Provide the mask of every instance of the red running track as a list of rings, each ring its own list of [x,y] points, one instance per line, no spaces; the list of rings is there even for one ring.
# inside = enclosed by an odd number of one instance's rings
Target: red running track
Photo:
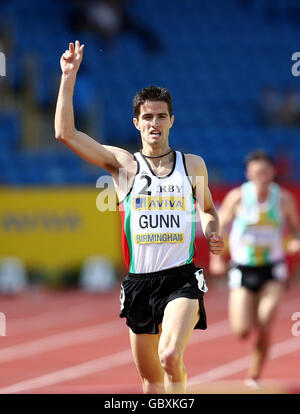
[[[0,393],[56,394],[60,393],[101,394],[141,393],[141,386],[139,377],[133,362],[129,346],[128,330],[124,320],[119,318],[119,289],[109,293],[90,294],[78,290],[51,292],[45,290],[30,292],[14,297],[0,297],[0,311],[6,316],[6,336],[0,336]],[[227,304],[228,292],[226,286],[213,285],[205,296],[205,303],[208,319],[208,329],[204,331],[194,331],[185,354],[185,363],[189,376],[188,391],[198,393],[219,393],[248,392],[243,383],[247,371],[250,347],[255,335],[240,343],[231,333],[227,318]],[[263,370],[261,392],[300,393],[300,325],[296,330],[299,336],[292,335],[292,327],[297,321],[292,320],[292,315],[296,312],[300,312],[300,284],[293,283],[284,295],[275,322],[269,359]]]

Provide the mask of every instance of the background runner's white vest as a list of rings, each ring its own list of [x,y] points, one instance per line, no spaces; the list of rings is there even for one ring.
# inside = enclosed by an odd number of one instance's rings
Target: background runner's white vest
[[[192,186],[186,171],[184,156],[181,152],[176,151],[173,169],[166,177],[159,177],[154,174],[148,161],[140,152],[134,154],[139,166],[132,188],[124,201],[120,203],[120,211],[122,219],[123,234],[122,236],[123,250],[126,263],[131,273],[145,273],[163,270],[193,262],[194,256],[195,224],[195,201]]]
[[[280,187],[275,183],[271,183],[269,187],[269,194],[267,200],[263,203],[258,203],[256,188],[253,182],[246,182],[241,186],[242,194],[241,205],[238,213],[233,222],[232,228],[229,239],[230,252],[232,261],[237,264],[252,266],[268,265],[284,259],[284,253],[282,236],[283,218],[281,212],[281,194]]]

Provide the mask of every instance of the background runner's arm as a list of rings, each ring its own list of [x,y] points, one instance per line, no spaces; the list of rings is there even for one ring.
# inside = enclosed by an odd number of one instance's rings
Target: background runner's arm
[[[241,199],[241,188],[239,187],[233,189],[225,196],[223,201],[218,211],[220,223],[220,231],[223,236],[228,236],[230,226],[236,214],[236,211]]]
[[[76,130],[74,121],[73,98],[74,88],[76,80],[76,76],[82,60],[84,44],[80,46],[80,44],[77,40],[76,44],[70,43],[69,48],[62,56],[60,61],[62,72],[62,77],[58,97],[55,116],[55,134],[56,138],[65,144],[74,152],[87,161],[107,170],[112,173],[134,160],[131,154],[124,150],[116,147],[104,146],[81,131]]]
[[[225,197],[218,212],[219,216],[220,224],[220,232],[224,237],[228,236],[230,226],[236,214],[237,208],[240,203],[241,197],[241,191],[240,187],[231,190]],[[225,249],[222,254],[217,256],[210,255],[209,268],[210,273],[216,276],[222,276],[226,274],[227,270],[227,265],[225,255]]]
[[[282,190],[282,211],[289,228],[292,238],[287,245],[287,249],[288,253],[294,254],[300,252],[300,225],[298,212],[296,203],[292,195],[286,190]]]

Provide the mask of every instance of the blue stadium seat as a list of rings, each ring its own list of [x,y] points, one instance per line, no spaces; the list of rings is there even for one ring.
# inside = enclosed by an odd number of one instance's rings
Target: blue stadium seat
[[[273,82],[284,89],[289,75],[290,84],[298,88],[298,79],[293,79],[290,73],[290,54],[298,48],[299,29],[291,20],[288,3],[283,0],[277,0],[280,17],[277,22],[267,23],[263,7],[260,2],[246,10],[235,0],[228,0],[221,3],[217,0],[191,0],[184,2],[177,0],[166,0],[159,3],[159,13],[152,0],[135,1],[128,5],[129,13],[138,21],[143,23],[160,37],[165,47],[163,52],[152,54],[147,51],[138,35],[129,32],[120,34],[113,49],[107,51],[99,35],[87,30],[77,33],[71,32],[66,19],[72,7],[72,1],[46,0],[42,2],[33,0],[29,8],[27,0],[18,0],[17,7],[15,2],[0,2],[0,24],[9,27],[15,49],[7,59],[7,82],[17,90],[25,80],[25,63],[29,56],[36,69],[32,81],[34,98],[39,105],[49,107],[55,102],[60,74],[59,59],[69,42],[78,38],[85,44],[84,63],[78,75],[74,98],[75,110],[81,114],[89,114],[91,107],[100,118],[93,121],[104,142],[126,146],[137,142],[139,138],[132,124],[132,99],[136,91],[147,85],[160,84],[171,89],[174,100],[175,125],[170,134],[171,145],[187,152],[194,152],[204,156],[209,167],[219,179],[235,182],[243,179],[243,157],[252,149],[261,147],[275,154],[285,146],[297,166],[296,177],[300,176],[299,132],[280,128],[264,128],[259,124],[258,107],[261,91],[264,85]],[[6,169],[6,180],[16,183],[22,183],[21,170],[24,184],[46,183],[59,185],[65,183],[91,183],[94,178],[93,173],[86,172],[76,155],[66,155],[67,151],[38,154],[31,153],[10,155],[12,151],[17,151],[22,128],[17,113],[0,114],[0,162]],[[42,46],[47,44],[47,53],[37,56]],[[36,177],[39,167],[42,172]]]
[[[16,149],[20,139],[21,130],[19,129],[21,128],[20,124],[19,115],[17,111],[8,111],[4,112],[0,112],[0,150],[7,149]]]

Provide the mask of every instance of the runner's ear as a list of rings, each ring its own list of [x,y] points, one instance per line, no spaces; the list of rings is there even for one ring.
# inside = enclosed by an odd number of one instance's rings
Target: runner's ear
[[[134,117],[133,120],[133,122],[135,126],[139,131],[140,129],[138,119]]]
[[[175,119],[174,115],[172,115],[170,121],[170,129],[172,127]]]

